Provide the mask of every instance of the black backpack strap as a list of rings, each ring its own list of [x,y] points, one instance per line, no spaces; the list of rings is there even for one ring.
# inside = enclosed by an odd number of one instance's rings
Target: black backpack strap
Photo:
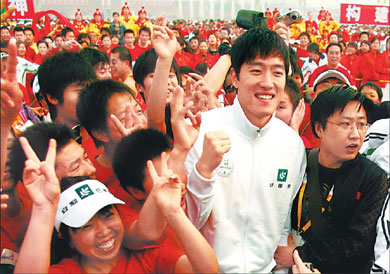
[[[321,205],[322,201],[321,197],[319,177],[318,160],[319,149],[317,148],[310,151],[308,155],[307,172],[307,192],[309,203],[309,210],[311,222],[311,229],[315,237],[320,238],[324,235],[324,222],[321,209]]]

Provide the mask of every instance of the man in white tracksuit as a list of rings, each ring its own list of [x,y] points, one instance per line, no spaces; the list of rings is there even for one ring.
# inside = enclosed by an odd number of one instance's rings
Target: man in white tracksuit
[[[290,211],[292,202],[301,184],[306,164],[304,146],[299,136],[289,127],[273,115],[285,86],[288,70],[288,48],[282,39],[274,32],[270,30],[257,29],[248,31],[236,40],[231,53],[233,69],[231,73],[234,86],[239,90],[234,106],[216,109],[202,114],[202,122],[198,138],[187,158],[185,167],[189,175],[187,201],[189,218],[202,233],[215,250],[220,266],[220,272],[270,272],[276,265],[274,254],[278,246],[287,246],[287,238],[290,227]]]

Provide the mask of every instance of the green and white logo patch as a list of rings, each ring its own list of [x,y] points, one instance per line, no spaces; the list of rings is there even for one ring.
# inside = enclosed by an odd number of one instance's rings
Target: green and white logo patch
[[[288,170],[286,169],[280,169],[278,170],[277,181],[280,182],[286,182],[288,173]]]
[[[93,192],[88,185],[89,184],[86,184],[76,189],[75,190],[78,195],[81,199],[87,198],[89,196],[94,194]]]

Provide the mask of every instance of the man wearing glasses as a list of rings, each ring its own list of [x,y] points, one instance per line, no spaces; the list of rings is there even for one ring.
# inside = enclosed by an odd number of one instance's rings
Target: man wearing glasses
[[[373,257],[373,250],[376,234],[376,224],[382,208],[387,192],[388,186],[385,173],[375,164],[358,153],[366,134],[367,126],[367,116],[363,104],[366,97],[352,88],[343,86],[334,86],[320,93],[311,106],[311,123],[314,135],[320,139],[320,147],[311,151],[308,156],[308,162],[305,179],[293,203],[292,216],[292,226],[295,230],[293,234],[294,243],[303,261],[312,263],[321,272],[369,272]]]

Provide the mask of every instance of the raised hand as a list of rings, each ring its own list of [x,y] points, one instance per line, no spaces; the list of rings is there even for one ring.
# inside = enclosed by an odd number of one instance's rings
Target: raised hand
[[[145,128],[146,126],[146,119],[144,115],[142,114],[138,114],[131,105],[130,103],[126,105],[125,112],[125,119],[123,124],[115,114],[111,114],[110,118],[119,133],[122,137],[127,136],[137,129]]]
[[[210,131],[205,134],[204,139],[203,147],[203,151],[201,156],[196,164],[196,168],[201,175],[206,178],[212,178],[212,173],[218,166],[221,162],[225,153],[226,153],[230,150],[231,144],[230,139],[228,135],[222,131]]]
[[[153,28],[153,35],[151,40],[152,42],[153,47],[158,55],[160,59],[168,59],[172,58],[175,54],[177,45],[176,37],[174,34],[174,32],[167,27],[166,26],[162,26],[154,25]]]
[[[25,168],[23,174],[23,182],[33,202],[34,206],[41,208],[52,208],[57,206],[60,195],[60,185],[55,173],[56,145],[57,147],[55,139],[50,139],[49,146],[45,160],[41,162],[25,137],[20,137],[19,139],[21,146],[25,153],[27,159],[25,163]]]
[[[290,34],[290,32],[288,26],[281,22],[278,22],[275,26],[274,30],[285,42],[287,46],[289,46]]]
[[[303,120],[305,113],[305,103],[303,97],[299,102],[292,116],[290,123],[290,127],[292,127],[299,135],[299,128]]]
[[[190,110],[193,106],[193,102],[189,102],[184,106],[184,90],[179,86],[171,89],[172,97],[170,105],[172,113],[171,118],[172,129],[175,141],[175,147],[186,150],[190,149],[194,143],[198,135],[201,119],[201,115],[199,111],[195,116]],[[191,124],[185,120],[186,117],[190,119]]]
[[[148,170],[151,178],[153,182],[153,188],[150,194],[151,196],[152,194],[154,198],[163,215],[166,216],[172,213],[175,213],[179,210],[181,210],[181,194],[182,192],[181,187],[181,183],[178,175],[174,174],[169,168],[168,170],[167,156],[164,151],[161,155],[161,170],[159,176],[154,166],[152,161],[149,160],[147,163]]]
[[[16,47],[15,43],[10,42],[8,48],[8,55],[5,66],[5,70],[1,69],[1,126],[10,128],[10,127],[22,105],[23,93],[19,87],[17,80],[16,66],[18,62],[17,59]]]

